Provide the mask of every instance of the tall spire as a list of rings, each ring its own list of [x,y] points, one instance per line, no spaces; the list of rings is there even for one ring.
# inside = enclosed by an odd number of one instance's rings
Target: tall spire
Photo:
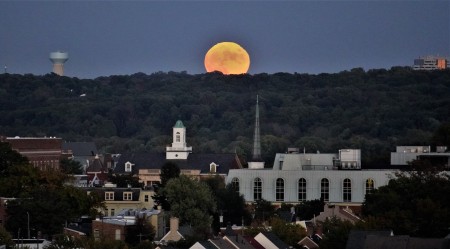
[[[253,139],[253,146],[252,157],[252,161],[257,162],[261,161],[261,152],[260,133],[259,114],[259,97],[257,94],[256,108],[255,125]]]
[[[264,168],[264,162],[261,157],[261,150],[260,133],[259,112],[259,96],[257,95],[256,107],[255,126],[253,140],[253,145],[252,158],[251,162],[248,163],[250,169],[257,169]]]

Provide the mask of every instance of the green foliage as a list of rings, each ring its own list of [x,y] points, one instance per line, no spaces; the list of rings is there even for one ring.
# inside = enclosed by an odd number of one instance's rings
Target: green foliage
[[[296,245],[299,241],[307,235],[306,230],[301,226],[297,224],[289,223],[285,222],[285,221],[278,218],[273,218],[270,220],[270,224],[272,228],[272,232],[288,245],[292,246]]]
[[[148,222],[147,223],[144,219],[140,218],[141,219],[138,219],[135,226],[129,227],[126,236],[125,240],[128,245],[135,246],[143,246],[142,242],[145,241],[153,240],[155,233],[154,227]]]
[[[1,143],[0,154],[5,156],[6,160],[3,160],[3,170],[4,174],[0,175],[1,193],[3,197],[15,197],[8,201],[7,212],[9,216],[6,226],[9,231],[15,232],[28,226],[28,220],[30,223],[30,228],[36,237],[37,231],[50,236],[61,232],[64,223],[85,214],[90,214],[96,207],[100,206],[100,199],[93,199],[82,190],[71,186],[64,185],[67,176],[58,171],[42,171],[26,162],[7,146]]]
[[[264,223],[264,222],[269,220],[270,218],[274,216],[275,212],[275,207],[269,201],[262,199],[261,200],[257,200],[253,205],[252,209],[253,209],[254,220],[258,222]]]
[[[225,186],[223,178],[217,175],[202,180],[208,185],[211,190],[216,202],[217,206],[217,212],[214,213],[213,218],[213,228],[215,233],[219,233],[219,227],[224,226],[236,224],[242,224],[243,220],[246,225],[250,224],[251,216],[249,212],[245,203],[245,199],[230,185]],[[220,224],[220,216],[222,216],[223,220],[222,224]]]
[[[336,217],[331,217],[333,218],[328,218],[323,222],[322,227],[324,233],[323,238],[320,242],[319,247],[325,249],[345,249],[348,238],[350,231],[355,227],[352,223],[348,221],[343,221]]]
[[[41,76],[5,74],[0,75],[0,129],[5,136],[57,136],[72,141],[94,140],[103,152],[119,153],[139,151],[161,152],[170,141],[171,127],[177,119],[181,119],[188,129],[188,141],[196,152],[238,152],[243,158],[251,155],[251,142],[254,120],[255,95],[259,94],[260,98],[262,153],[269,166],[275,152],[284,152],[287,146],[297,146],[309,152],[324,151],[336,151],[344,147],[361,147],[363,165],[371,168],[389,164],[389,158],[379,155],[389,155],[392,147],[401,143],[407,145],[428,142],[437,128],[449,121],[450,101],[446,93],[450,92],[450,70],[414,71],[408,68],[396,67],[390,70],[376,69],[365,71],[359,68],[338,73],[317,75],[280,73],[272,74],[238,75],[169,73],[160,72],[149,75],[139,73],[134,75],[102,77],[92,80],[55,76],[50,74]]]
[[[180,219],[180,223],[190,225],[200,232],[205,233],[208,231],[212,221],[211,219],[211,215],[216,212],[216,204],[210,188],[205,183],[195,180],[183,175],[182,175],[177,178],[172,178],[165,187],[161,189],[161,193],[166,196],[171,208],[171,215]]]
[[[313,219],[314,216],[318,216],[324,209],[324,204],[323,200],[316,199],[316,200],[305,201],[301,203],[296,205],[295,208],[297,216],[300,220],[309,220]]]
[[[179,168],[175,163],[171,162],[166,162],[161,168],[160,179],[161,177],[161,186],[164,187],[170,179],[179,177],[180,173],[180,169]]]
[[[155,205],[159,205],[161,206],[163,210],[170,211],[171,209],[170,204],[167,200],[167,198],[160,190],[165,187],[169,180],[173,178],[176,178],[180,176],[180,170],[178,166],[174,163],[172,162],[167,162],[161,167],[161,171],[160,176],[161,182],[159,185],[155,186],[155,193],[152,197],[155,203]]]
[[[4,245],[8,248],[12,248],[14,244],[11,234],[2,226],[0,226],[0,245]]]
[[[80,162],[74,160],[68,159],[62,159],[60,162],[60,167],[64,174],[82,174],[83,172],[82,166]]]
[[[415,237],[443,237],[448,234],[448,224],[450,224],[450,200],[444,197],[449,195],[450,191],[450,179],[448,174],[433,170],[425,166],[425,170],[412,171],[408,172],[401,172],[385,186],[381,187],[366,197],[363,207],[363,215],[367,217],[375,217],[382,225],[386,229],[393,229],[395,235],[400,235],[406,234]]]
[[[132,187],[135,188],[139,188],[143,187],[143,183],[139,182],[139,178],[130,174],[114,174],[111,172],[109,172],[108,177],[109,180],[113,183],[117,185],[117,187],[122,188]]]

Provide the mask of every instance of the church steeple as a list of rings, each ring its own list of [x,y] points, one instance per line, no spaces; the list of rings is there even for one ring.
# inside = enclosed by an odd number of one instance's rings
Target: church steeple
[[[259,96],[257,95],[256,107],[255,124],[253,139],[253,140],[252,161],[248,163],[250,169],[257,169],[264,168],[264,162],[261,157],[261,150],[260,133],[259,112]]]

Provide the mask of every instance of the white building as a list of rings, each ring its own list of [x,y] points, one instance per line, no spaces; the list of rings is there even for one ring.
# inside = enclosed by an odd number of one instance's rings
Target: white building
[[[296,203],[308,200],[313,200],[323,198],[325,202],[338,203],[352,203],[359,204],[363,202],[366,194],[370,192],[374,189],[387,184],[391,177],[393,177],[395,170],[361,170],[356,168],[360,163],[360,150],[352,150],[340,150],[346,152],[353,153],[358,160],[348,160],[349,153],[327,154],[315,154],[305,153],[301,154],[297,153],[291,154],[280,153],[276,154],[274,164],[272,168],[260,169],[230,169],[226,182],[234,185],[244,197],[247,202],[251,202],[262,199],[275,203]],[[344,159],[351,161],[350,165],[356,167],[352,170],[339,169],[339,161]]]
[[[322,199],[326,202],[356,204],[360,204],[364,201],[365,195],[375,189],[388,183],[390,176],[394,177],[394,170],[361,170],[361,151],[357,149],[344,149],[335,154],[305,153],[299,153],[298,149],[289,148],[287,153],[277,153],[272,168],[254,167],[250,161],[248,169],[230,169],[226,180],[227,184],[232,184],[237,191],[242,194],[247,202],[252,202],[263,199],[273,203],[296,203],[308,200]],[[257,101],[253,149],[253,158],[258,158],[260,145],[259,138],[259,112]]]
[[[435,56],[425,56],[414,60],[413,70],[431,70],[444,69],[449,68],[450,60],[447,59],[443,57]]]

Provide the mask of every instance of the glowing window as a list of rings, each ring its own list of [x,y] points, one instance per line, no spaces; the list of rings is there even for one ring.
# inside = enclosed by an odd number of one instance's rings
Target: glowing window
[[[366,195],[372,193],[374,190],[374,183],[373,179],[370,178],[366,180],[365,187],[365,191]]]

